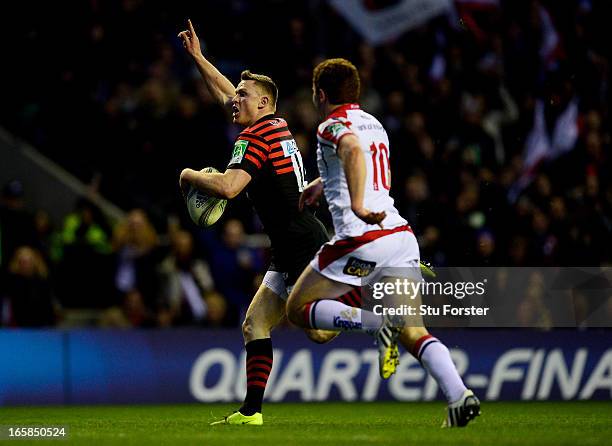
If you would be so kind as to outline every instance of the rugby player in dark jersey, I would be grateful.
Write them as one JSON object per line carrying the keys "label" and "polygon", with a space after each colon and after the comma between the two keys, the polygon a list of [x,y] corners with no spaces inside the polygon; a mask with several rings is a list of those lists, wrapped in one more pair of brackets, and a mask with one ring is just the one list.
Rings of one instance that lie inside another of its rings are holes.
{"label": "rugby player in dark jersey", "polygon": [[[191,185],[208,195],[231,199],[245,189],[271,241],[272,263],[249,307],[242,327],[246,352],[247,393],[243,406],[237,411],[217,423],[223,424],[242,424],[259,425],[263,423],[261,408],[265,388],[272,366],[272,353],[271,330],[284,317],[287,287],[291,287],[317,251],[328,239],[325,228],[309,209],[300,210],[298,206],[300,195],[306,185],[304,169],[299,149],[284,119],[275,116],[278,89],[270,77],[244,71],[237,88],[202,55],[198,38],[190,20],[187,29],[179,34],[185,48],[193,59],[209,91],[218,102],[231,107],[233,122],[246,127],[236,139],[227,169],[224,173],[206,173],[184,168],[180,177],[180,184],[183,191]],[[308,337],[317,342],[324,342],[335,337],[336,332],[307,330]],[[360,303],[360,294],[354,289],[345,299]]]}

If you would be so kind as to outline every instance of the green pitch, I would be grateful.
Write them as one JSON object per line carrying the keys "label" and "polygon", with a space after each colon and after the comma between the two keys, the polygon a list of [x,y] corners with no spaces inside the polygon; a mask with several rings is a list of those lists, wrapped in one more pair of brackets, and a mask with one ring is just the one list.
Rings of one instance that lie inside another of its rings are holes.
{"label": "green pitch", "polygon": [[[439,428],[444,416],[443,403],[336,403],[266,404],[263,427],[223,426],[210,427],[208,423],[235,409],[237,405],[213,404],[196,405],[0,408],[0,425],[54,425],[61,424],[69,426],[69,440],[58,444],[185,445],[227,445],[231,446],[314,445],[437,445],[521,445],[609,445],[612,438],[612,402],[520,403],[483,403],[482,415],[466,428],[448,430]],[[19,441],[15,444],[42,444],[37,442]],[[0,445],[12,442],[0,440]]]}

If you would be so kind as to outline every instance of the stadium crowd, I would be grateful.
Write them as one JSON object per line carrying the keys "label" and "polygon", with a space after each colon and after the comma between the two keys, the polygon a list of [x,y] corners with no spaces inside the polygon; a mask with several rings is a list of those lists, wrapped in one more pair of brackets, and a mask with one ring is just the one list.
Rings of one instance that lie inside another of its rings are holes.
{"label": "stadium crowd", "polygon": [[[28,22],[13,25],[27,28],[8,80],[2,83],[1,123],[89,184],[94,178],[100,193],[128,211],[127,218],[112,227],[91,201],[81,199],[59,227],[52,227],[45,209],[27,211],[22,184],[17,180],[4,185],[0,214],[2,277],[2,325],[43,326],[62,322],[62,308],[98,308],[95,323],[104,326],[236,326],[266,266],[265,250],[246,241],[262,230],[244,197],[237,198],[215,230],[199,230],[188,219],[178,187],[178,174],[183,167],[225,166],[234,136],[239,130],[209,96],[176,36],[189,13],[205,45],[204,52],[235,82],[242,68],[271,75],[280,87],[279,115],[286,117],[305,158],[309,179],[316,177],[316,114],[311,102],[311,69],[322,57],[347,57],[359,67],[362,80],[362,107],[379,118],[389,133],[391,145],[392,193],[401,214],[407,218],[418,237],[422,257],[439,266],[595,266],[612,264],[612,158],[610,152],[610,49],[603,0],[455,2],[455,12],[434,19],[382,46],[369,46],[326,1],[294,2],[209,1],[186,10],[180,3],[160,6],[137,0],[78,2],[77,10],[65,15],[45,4]],[[33,52],[55,54],[48,65],[32,58]],[[528,314],[538,303],[529,302],[516,311]],[[250,32],[254,24],[275,22],[280,26],[261,26]],[[329,224],[323,205],[318,214]]]}

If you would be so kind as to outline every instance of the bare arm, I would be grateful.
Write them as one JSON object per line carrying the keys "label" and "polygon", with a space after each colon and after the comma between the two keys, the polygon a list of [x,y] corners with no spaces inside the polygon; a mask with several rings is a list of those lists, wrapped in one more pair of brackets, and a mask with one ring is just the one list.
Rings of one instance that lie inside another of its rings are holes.
{"label": "bare arm", "polygon": [[374,212],[369,210],[364,207],[364,198],[366,174],[366,168],[365,161],[358,138],[354,135],[350,134],[343,136],[339,143],[337,151],[339,157],[342,163],[346,178],[351,202],[351,208],[354,214],[363,221],[369,224],[378,224],[382,229],[382,222],[386,216],[386,212]]}
{"label": "bare arm", "polygon": [[188,29],[179,33],[178,36],[182,41],[184,47],[191,56],[196,64],[197,68],[201,75],[207,88],[213,97],[220,103],[224,105],[228,105],[235,94],[235,87],[218,69],[202,55],[199,39],[189,18],[188,23]]}
{"label": "bare arm", "polygon": [[209,173],[198,171],[191,169],[184,169],[181,173],[179,183],[182,191],[185,195],[187,190],[191,185],[205,194],[225,199],[231,199],[238,195],[246,186],[251,181],[251,175],[242,169],[229,169],[222,173]]}
{"label": "bare arm", "polygon": [[300,211],[304,209],[304,205],[309,206],[318,206],[318,203],[323,192],[323,185],[320,176],[308,184],[300,196],[298,206]]}

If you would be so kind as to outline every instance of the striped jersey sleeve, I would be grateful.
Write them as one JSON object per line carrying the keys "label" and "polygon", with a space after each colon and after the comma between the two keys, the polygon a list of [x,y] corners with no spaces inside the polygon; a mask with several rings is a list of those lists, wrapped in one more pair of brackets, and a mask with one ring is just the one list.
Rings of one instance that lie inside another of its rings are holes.
{"label": "striped jersey sleeve", "polygon": [[227,167],[229,169],[243,169],[253,177],[257,175],[268,159],[270,151],[270,146],[264,139],[257,135],[246,130],[240,134],[235,141],[231,159]]}
{"label": "striped jersey sleeve", "polygon": [[228,168],[237,168],[245,170],[252,176],[257,175],[267,163],[272,173],[280,175],[297,172],[300,177],[304,176],[302,163],[298,148],[285,120],[281,118],[271,118],[258,123],[246,129],[237,137],[231,159]]}
{"label": "striped jersey sleeve", "polygon": [[325,145],[331,146],[335,149],[337,149],[339,143],[342,138],[343,137],[350,134],[354,134],[350,127],[352,122],[342,118],[331,118],[321,124],[318,129],[317,136],[319,142]]}

